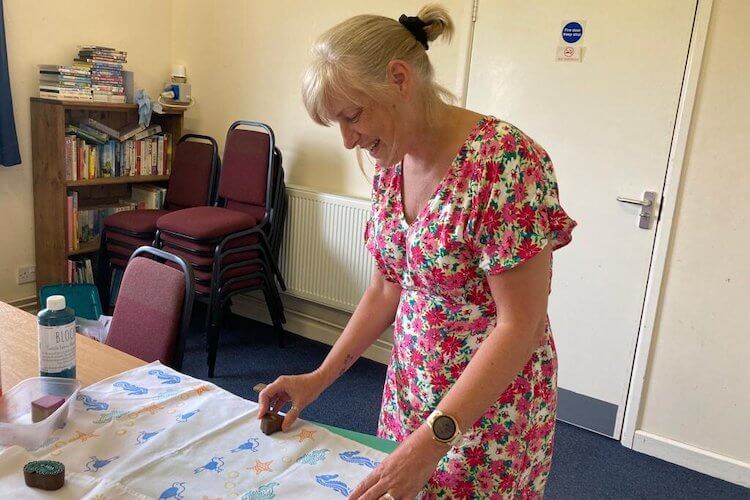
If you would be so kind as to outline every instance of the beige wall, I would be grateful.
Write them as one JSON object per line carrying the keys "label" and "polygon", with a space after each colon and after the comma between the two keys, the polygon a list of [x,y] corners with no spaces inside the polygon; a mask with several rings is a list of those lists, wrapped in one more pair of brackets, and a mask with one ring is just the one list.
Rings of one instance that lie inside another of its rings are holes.
{"label": "beige wall", "polygon": [[[190,0],[173,3],[174,62],[186,65],[196,104],[186,115],[186,129],[214,136],[222,145],[227,128],[235,120],[244,119],[268,122],[274,130],[283,152],[287,183],[307,186],[329,192],[369,198],[370,187],[358,170],[354,154],[343,147],[338,130],[315,125],[306,114],[300,95],[300,81],[314,39],[331,26],[351,16],[364,13],[380,14],[396,18],[401,14],[415,15],[426,0],[386,0],[378,2],[331,0],[324,2],[301,2],[294,0],[279,0],[272,2],[249,1],[239,2],[227,0],[212,2]],[[458,34],[450,45],[437,43],[429,50],[439,81],[457,94],[461,92],[471,4],[465,0],[442,1],[458,25]]]}
{"label": "beige wall", "polygon": [[153,96],[169,73],[172,38],[171,29],[171,2],[138,0],[128,2],[105,0],[71,2],[51,0],[4,0],[5,31],[15,118],[22,164],[9,168],[0,167],[0,300],[8,301],[35,295],[35,284],[16,285],[17,267],[35,264],[29,97],[38,95],[38,64],[69,64],[76,55],[78,45],[95,44],[114,47],[128,52],[128,63],[125,68],[134,72],[136,88],[143,87]]}
{"label": "beige wall", "polygon": [[750,198],[750,140],[750,68],[747,64],[750,42],[745,21],[750,19],[750,3],[745,0],[715,0],[704,57],[673,231],[670,254],[663,285],[662,300],[653,342],[639,429],[750,463],[750,433],[747,428],[750,414],[750,310],[747,296],[750,289],[750,230],[748,202]]}

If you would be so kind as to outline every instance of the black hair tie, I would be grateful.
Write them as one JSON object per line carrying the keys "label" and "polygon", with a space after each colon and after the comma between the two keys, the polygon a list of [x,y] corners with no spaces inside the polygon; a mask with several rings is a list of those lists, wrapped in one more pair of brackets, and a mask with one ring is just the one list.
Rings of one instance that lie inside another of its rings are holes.
{"label": "black hair tie", "polygon": [[428,50],[428,41],[426,32],[424,28],[429,25],[416,16],[407,16],[403,14],[399,18],[399,23],[406,27],[416,40],[421,43],[425,50]]}

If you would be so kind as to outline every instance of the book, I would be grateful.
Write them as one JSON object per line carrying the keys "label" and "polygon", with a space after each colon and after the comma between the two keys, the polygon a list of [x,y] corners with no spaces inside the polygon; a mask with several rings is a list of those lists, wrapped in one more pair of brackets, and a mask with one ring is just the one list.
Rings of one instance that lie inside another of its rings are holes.
{"label": "book", "polygon": [[119,138],[120,141],[124,141],[129,139],[133,137],[138,133],[145,131],[146,127],[137,122],[132,124],[127,125],[122,128],[118,130]]}
{"label": "book", "polygon": [[101,132],[105,134],[114,139],[120,140],[120,133],[116,130],[89,117],[84,123],[84,124]]}
{"label": "book", "polygon": [[98,142],[105,143],[110,139],[107,134],[88,125],[84,124],[81,124],[77,127],[87,133],[91,136],[97,138]]}
{"label": "book", "polygon": [[135,134],[134,139],[136,140],[140,140],[162,132],[161,126],[157,124],[158,125],[153,125],[144,130],[141,131]]}
{"label": "book", "polygon": [[77,126],[73,125],[68,125],[66,128],[66,133],[74,134],[83,139],[96,144],[103,144],[106,140],[102,141],[99,137],[99,135],[93,135]]}

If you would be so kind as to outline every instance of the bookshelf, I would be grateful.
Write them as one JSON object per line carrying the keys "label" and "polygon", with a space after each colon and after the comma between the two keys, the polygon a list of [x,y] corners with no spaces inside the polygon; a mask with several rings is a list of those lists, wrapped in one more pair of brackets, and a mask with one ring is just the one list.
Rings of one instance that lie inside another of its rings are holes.
{"label": "bookshelf", "polygon": [[[155,175],[107,177],[70,181],[66,179],[65,152],[65,127],[70,124],[78,125],[89,117],[116,129],[138,120],[137,105],[94,102],[64,101],[34,97],[30,98],[31,118],[35,237],[36,269],[36,281],[37,289],[47,284],[63,283],[67,281],[67,260],[69,256],[92,255],[98,251],[99,243],[94,241],[83,244],[75,251],[68,250],[67,236],[67,194],[74,189],[78,194],[80,207],[103,205],[117,199],[130,198],[131,186],[140,183],[167,184],[168,175]],[[163,132],[171,134],[173,146],[183,133],[183,110],[173,110],[161,114],[153,113],[151,123],[161,125]]]}

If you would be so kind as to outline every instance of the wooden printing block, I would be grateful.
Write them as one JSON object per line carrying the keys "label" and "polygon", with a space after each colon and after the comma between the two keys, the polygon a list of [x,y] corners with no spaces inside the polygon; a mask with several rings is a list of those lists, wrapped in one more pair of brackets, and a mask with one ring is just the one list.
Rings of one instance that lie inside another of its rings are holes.
{"label": "wooden printing block", "polygon": [[44,460],[40,461],[33,461],[26,464],[23,469],[24,479],[27,486],[47,490],[55,490],[59,489],[64,485],[65,479],[65,468],[63,463],[57,461]]}
{"label": "wooden printing block", "polygon": [[58,396],[50,395],[46,395],[31,402],[31,408],[32,420],[34,423],[39,422],[47,418],[59,408],[65,402],[65,398]]}
{"label": "wooden printing block", "polygon": [[281,430],[284,417],[283,417],[276,413],[268,413],[262,417],[260,427],[262,432],[266,435],[270,435]]}

